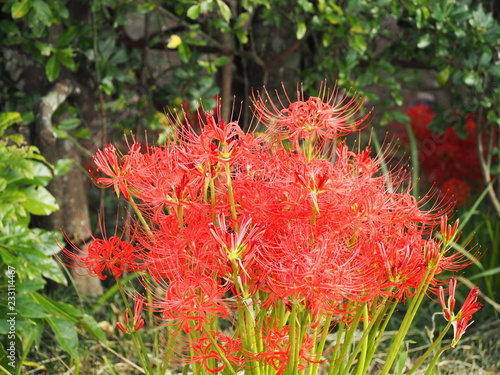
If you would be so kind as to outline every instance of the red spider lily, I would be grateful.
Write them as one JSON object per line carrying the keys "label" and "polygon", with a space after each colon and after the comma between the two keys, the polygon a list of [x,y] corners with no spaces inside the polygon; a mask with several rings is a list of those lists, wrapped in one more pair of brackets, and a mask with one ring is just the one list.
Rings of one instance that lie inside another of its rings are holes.
{"label": "red spider lily", "polygon": [[[189,363],[195,363],[202,364],[205,369],[210,373],[214,374],[219,373],[225,369],[227,365],[222,361],[221,354],[218,352],[222,351],[225,358],[237,370],[242,368],[244,363],[244,357],[241,353],[241,339],[234,339],[215,331],[209,331],[207,335],[206,331],[202,333],[200,338],[190,342],[191,346],[194,353],[189,360]],[[218,367],[212,369],[208,360],[215,359]],[[215,341],[214,343],[208,335],[211,335]],[[218,351],[214,348],[216,344],[219,350]]]}
{"label": "red spider lily", "polygon": [[162,313],[164,319],[178,322],[183,330],[188,333],[202,330],[203,325],[217,317],[227,318],[231,309],[223,295],[227,292],[227,288],[219,285],[213,277],[193,274],[189,276],[178,280],[172,280],[170,284],[166,287],[165,294],[163,298],[157,295],[156,300],[153,305],[158,311]]}
{"label": "red spider lily", "polygon": [[[141,314],[142,308],[144,301],[142,297],[138,295],[134,299],[134,307],[133,318],[132,331],[137,331],[142,328],[145,324],[145,320]],[[120,322],[117,322],[117,327],[124,333],[128,333],[131,331]],[[127,309],[124,314],[125,325],[128,327],[129,323],[129,310]]]}
{"label": "red spider lily", "polygon": [[473,323],[471,320],[473,314],[480,310],[482,304],[477,301],[479,294],[479,288],[476,286],[470,291],[462,307],[457,314],[454,313],[455,303],[456,305],[455,292],[457,283],[455,278],[451,278],[449,284],[448,301],[445,301],[444,290],[442,286],[440,286],[438,295],[440,304],[443,308],[445,319],[453,323],[452,324],[454,329],[454,338],[452,344],[453,347],[459,342],[467,327]]}
{"label": "red spider lily", "polygon": [[[284,373],[287,367],[290,355],[291,344],[290,341],[290,326],[285,326],[282,328],[272,326],[266,328],[263,333],[263,341],[265,344],[265,348],[259,353],[253,355],[257,360],[261,360],[273,367],[276,371],[276,375],[280,375]],[[312,338],[309,334],[305,334],[298,355],[299,360],[298,369],[300,371],[304,370],[306,362],[311,363],[320,363],[324,361],[317,361],[312,359],[309,354],[314,347],[314,343]]]}
{"label": "red spider lily", "polygon": [[[300,91],[297,102],[268,108],[259,96],[254,97],[255,114],[268,128],[265,134],[245,133],[236,121],[225,123],[206,113],[203,127],[197,132],[183,124],[178,134],[161,147],[149,147],[143,154],[135,143],[124,156],[110,146],[98,154],[99,170],[107,175],[98,184],[111,187],[132,204],[139,217],[131,226],[130,233],[135,242],[129,253],[122,253],[120,260],[105,245],[113,239],[96,241],[93,248],[107,257],[103,262],[76,256],[91,273],[100,276],[106,269],[118,278],[123,270],[140,268],[145,274],[143,283],[153,296],[148,306],[164,325],[187,337],[187,364],[200,364],[200,371],[215,373],[225,370],[229,363],[237,369],[263,365],[282,373],[293,368],[304,369],[324,354],[313,351],[321,330],[329,330],[326,320],[348,324],[371,318],[381,303],[397,302],[415,294],[422,283],[437,287],[440,272],[461,269],[470,261],[453,252],[448,243],[457,237],[457,224],[448,227],[446,214],[450,206],[423,208],[429,199],[416,200],[403,172],[390,177],[394,184],[388,189],[388,179],[381,172],[381,159],[371,156],[370,147],[356,153],[338,138],[359,128],[366,116],[356,114],[362,104],[355,99],[337,98],[337,90],[327,96],[324,86],[319,96],[307,99]],[[213,331],[219,318],[234,322],[234,339]],[[306,315],[307,319],[300,318],[300,335],[290,329],[290,316]],[[133,329],[141,326],[140,309],[135,305]],[[359,307],[369,305],[369,314],[359,318]],[[279,324],[263,325],[271,315]],[[295,363],[288,366],[291,344]],[[289,342],[291,337],[300,336],[300,344]],[[457,326],[458,332],[468,320],[464,317]],[[463,315],[476,306],[471,302]],[[440,232],[435,238],[432,234],[437,228]]]}
{"label": "red spider lily", "polygon": [[132,171],[140,155],[141,144],[135,142],[131,147],[129,153],[125,156],[119,154],[113,145],[109,145],[104,148],[104,150],[98,150],[93,160],[97,167],[97,171],[103,172],[105,174],[110,177],[103,177],[97,178],[96,182],[103,187],[108,187],[113,186],[118,197],[121,192],[126,199],[130,197],[129,187],[127,183],[127,177]]}
{"label": "red spider lily", "polygon": [[[292,102],[286,93],[284,93],[289,105],[285,104],[278,98],[281,109],[273,102],[268,92],[264,91],[269,100],[262,99],[259,93],[252,98],[255,114],[258,120],[268,127],[270,131],[294,142],[296,148],[301,140],[318,138],[322,140],[331,141],[357,130],[365,121],[369,115],[359,116],[358,113],[363,104],[358,98],[340,97],[336,88],[329,94],[324,85],[320,91],[319,97],[312,97],[306,100],[302,91],[297,90],[297,100]],[[266,105],[270,103],[271,109]]]}
{"label": "red spider lily", "polygon": [[93,240],[87,247],[87,252],[83,251],[67,239],[74,251],[63,248],[62,253],[73,262],[69,266],[75,268],[86,269],[89,275],[94,276],[98,276],[102,281],[108,277],[104,274],[107,272],[111,273],[115,279],[121,276],[124,271],[128,272],[137,270],[139,267],[137,251],[134,246],[116,236],[113,236],[108,239],[97,239],[92,236]]}

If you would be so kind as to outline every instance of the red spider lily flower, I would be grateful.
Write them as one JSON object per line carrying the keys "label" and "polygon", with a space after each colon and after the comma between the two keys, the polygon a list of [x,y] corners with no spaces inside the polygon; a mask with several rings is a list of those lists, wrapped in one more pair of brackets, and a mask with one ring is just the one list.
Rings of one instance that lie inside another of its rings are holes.
{"label": "red spider lily flower", "polygon": [[[222,361],[220,353],[213,346],[217,345],[219,350],[223,352],[224,356],[233,367],[234,370],[238,371],[243,367],[244,361],[244,357],[241,353],[241,339],[234,339],[216,331],[209,331],[209,333],[204,332],[202,333],[200,338],[190,342],[190,344],[194,353],[189,359],[189,363],[193,363],[202,364],[207,371],[212,374],[220,373],[222,371],[226,368],[226,364]],[[211,368],[208,360],[215,359],[218,367],[214,368]],[[208,335],[210,334],[215,341],[214,343]]]}
{"label": "red spider lily flower", "polygon": [[440,304],[443,308],[445,319],[453,323],[452,324],[454,329],[454,338],[452,344],[453,347],[459,342],[467,327],[474,323],[471,320],[473,314],[480,310],[482,304],[477,301],[479,294],[479,288],[476,286],[470,291],[462,307],[457,314],[454,314],[454,308],[456,303],[455,296],[455,292],[457,283],[455,278],[451,278],[449,285],[449,293],[448,302],[445,301],[444,290],[442,286],[439,287],[439,293],[438,295]]}
{"label": "red spider lily flower", "polygon": [[173,280],[166,288],[165,295],[162,300],[160,296],[156,295],[153,305],[163,315],[163,319],[170,321],[174,320],[178,322],[183,330],[188,333],[202,330],[203,325],[215,318],[217,316],[224,318],[228,317],[230,310],[229,305],[224,295],[227,291],[227,287],[220,286],[214,278],[210,276],[190,274],[192,275],[177,280]]}
{"label": "red spider lily flower", "polygon": [[87,247],[87,251],[82,251],[67,238],[66,239],[70,244],[74,251],[64,248],[62,250],[63,255],[72,261],[68,266],[75,268],[87,269],[88,275],[97,276],[103,281],[108,277],[104,274],[107,272],[111,273],[115,279],[121,276],[124,271],[128,272],[137,270],[139,266],[138,259],[138,253],[134,246],[116,236],[113,236],[108,239],[97,239],[92,236],[93,240]]}
{"label": "red spider lily flower", "polygon": [[[281,135],[290,140],[297,146],[299,141],[306,139],[313,140],[317,137],[323,140],[330,141],[358,130],[360,125],[367,119],[369,115],[357,115],[363,104],[357,97],[350,98],[346,96],[340,97],[336,87],[330,94],[326,91],[326,86],[321,87],[319,97],[311,97],[305,100],[303,91],[297,91],[297,100],[292,102],[285,91],[284,94],[289,104],[285,104],[278,98],[281,109],[275,104],[266,90],[264,92],[269,100],[264,100],[258,92],[252,99],[256,117],[261,122],[272,132]],[[269,103],[271,109],[267,108]]]}
{"label": "red spider lily flower", "polygon": [[108,187],[113,186],[118,197],[122,193],[126,199],[130,197],[127,178],[137,161],[140,155],[141,143],[134,143],[131,147],[129,153],[125,156],[119,154],[113,145],[109,145],[104,148],[104,150],[98,150],[93,160],[97,167],[97,170],[109,176],[97,178],[96,183],[103,187]]}
{"label": "red spider lily flower", "polygon": [[[284,373],[290,361],[290,327],[285,325],[283,328],[272,326],[273,327],[266,328],[263,333],[263,341],[265,345],[262,352],[254,354],[254,357],[258,360],[262,360],[267,364],[273,367],[276,371],[276,375],[280,375]],[[301,371],[305,368],[305,362],[312,363],[321,363],[324,362],[311,359],[310,351],[314,348],[314,342],[312,338],[309,334],[305,334],[299,350],[298,357],[299,361],[298,370]]]}
{"label": "red spider lily flower", "polygon": [[[132,331],[137,331],[142,328],[145,324],[145,320],[141,314],[142,308],[144,304],[144,299],[139,295],[134,298],[134,307],[133,318]],[[117,327],[124,333],[130,333],[130,330],[124,326],[121,322],[117,322]],[[129,326],[129,310],[127,309],[124,313],[124,320],[127,327]]]}

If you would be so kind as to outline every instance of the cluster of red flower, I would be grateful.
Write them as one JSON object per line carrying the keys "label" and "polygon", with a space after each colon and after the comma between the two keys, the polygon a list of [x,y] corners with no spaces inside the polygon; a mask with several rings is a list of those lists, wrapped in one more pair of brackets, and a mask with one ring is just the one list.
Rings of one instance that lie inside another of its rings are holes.
{"label": "cluster of red flower", "polygon": [[[429,185],[435,185],[440,191],[442,197],[447,196],[454,200],[457,205],[465,205],[470,195],[471,189],[471,184],[481,180],[481,174],[475,138],[476,130],[475,118],[474,114],[466,116],[463,130],[467,136],[463,138],[458,136],[455,128],[449,127],[443,134],[435,134],[428,127],[435,117],[434,111],[426,104],[418,103],[406,111],[411,120],[411,127],[415,135],[419,152],[419,162],[422,172],[421,179]],[[408,135],[402,135],[402,140],[408,143]]]}
{"label": "cluster of red flower", "polygon": [[[435,276],[446,270],[457,270],[468,264],[468,259],[449,251],[457,230],[446,226],[446,207],[425,211],[403,186],[404,176],[392,176],[399,184],[388,189],[386,177],[380,173],[379,160],[370,156],[369,148],[357,153],[348,149],[339,137],[358,129],[366,117],[355,115],[361,104],[357,101],[324,94],[319,98],[305,99],[300,92],[297,101],[269,108],[260,96],[254,97],[255,117],[268,129],[263,133],[244,133],[237,122],[224,123],[207,113],[200,134],[181,126],[176,138],[163,146],[145,148],[134,142],[125,155],[108,145],[93,158],[99,170],[107,176],[96,179],[99,186],[112,188],[137,209],[138,219],[131,229],[135,245],[124,244],[112,236],[105,247],[102,240],[96,240],[89,255],[65,250],[65,254],[102,279],[106,270],[116,277],[123,271],[144,273],[154,285],[152,302],[145,302],[168,326],[174,326],[191,337],[189,363],[198,363],[214,373],[225,367],[241,368],[247,363],[265,363],[282,373],[294,357],[300,370],[306,363],[316,363],[322,354],[313,351],[318,336],[311,333],[320,326],[327,330],[331,321],[349,324],[361,304],[373,305],[388,300],[399,301],[412,294],[422,283],[439,284]],[[213,330],[216,317],[238,320],[235,337],[229,337]],[[295,331],[295,322],[287,320],[290,314],[307,310],[311,320],[303,320],[300,336]],[[289,337],[300,341],[300,350],[294,350]],[[440,227],[442,236],[433,239],[431,233]],[[268,312],[261,316],[256,315],[263,309]],[[208,366],[215,359],[217,367]]]}

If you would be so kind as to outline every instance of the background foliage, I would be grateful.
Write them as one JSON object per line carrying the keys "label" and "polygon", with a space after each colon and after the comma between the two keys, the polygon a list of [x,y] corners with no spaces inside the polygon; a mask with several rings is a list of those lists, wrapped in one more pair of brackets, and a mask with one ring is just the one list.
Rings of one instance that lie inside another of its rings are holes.
{"label": "background foliage", "polygon": [[[68,99],[58,105],[52,116],[52,132],[58,142],[67,141],[74,146],[70,154],[62,157],[75,159],[72,169],[89,169],[88,156],[109,141],[123,138],[123,131],[131,131],[140,139],[147,129],[150,142],[161,142],[173,131],[165,120],[164,111],[167,106],[196,124],[199,102],[207,110],[217,107],[216,96],[220,95],[220,115],[227,119],[233,114],[250,127],[251,115],[247,107],[253,89],[281,90],[282,83],[291,93],[300,81],[307,93],[315,94],[322,79],[363,95],[375,109],[373,123],[380,138],[385,131],[399,134],[395,122],[402,125],[412,159],[415,195],[421,195],[433,181],[424,180],[427,172],[419,162],[425,156],[446,162],[451,157],[437,152],[442,144],[452,145],[454,139],[468,139],[468,146],[462,152],[478,159],[479,177],[469,183],[472,195],[458,214],[466,223],[462,246],[469,241],[478,242],[485,251],[482,259],[464,275],[480,285],[491,301],[497,300],[500,270],[498,247],[500,208],[497,177],[500,172],[498,155],[500,115],[500,8],[495,1],[372,0],[154,0],[150,1],[94,0],[78,1],[48,0],[0,0],[0,102],[2,141],[0,148],[0,197],[2,278],[7,264],[15,265],[19,272],[18,305],[24,312],[22,327],[31,327],[18,336],[26,350],[41,337],[43,318],[57,334],[54,324],[58,309],[46,309],[38,298],[47,278],[63,284],[66,280],[51,258],[59,249],[54,243],[56,232],[42,230],[43,219],[32,221],[32,215],[48,215],[64,202],[54,200],[46,187],[50,180],[70,165],[66,162],[46,161],[34,145],[40,145],[41,133],[36,125],[40,101],[56,83],[71,82],[74,87]],[[420,139],[408,110],[419,102],[426,102],[434,115],[427,127],[434,132]],[[73,356],[77,338],[76,329],[64,348]],[[87,320],[74,311],[64,318],[71,324]],[[498,312],[488,304],[483,320]],[[91,204],[96,207],[103,204],[92,191]],[[446,138],[435,136],[446,134],[452,127],[455,136]],[[474,130],[468,133],[467,123],[473,117]]]}

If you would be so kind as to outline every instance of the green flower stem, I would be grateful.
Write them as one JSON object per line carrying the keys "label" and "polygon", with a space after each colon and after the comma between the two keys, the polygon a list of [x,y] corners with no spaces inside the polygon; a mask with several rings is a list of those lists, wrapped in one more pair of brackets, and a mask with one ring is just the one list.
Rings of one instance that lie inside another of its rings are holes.
{"label": "green flower stem", "polygon": [[423,281],[419,286],[414,296],[404,317],[399,330],[391,346],[384,366],[380,374],[381,375],[387,375],[391,368],[402,344],[424,297],[430,283],[435,273],[435,268],[427,269],[427,270],[424,276]]}
{"label": "green flower stem", "polygon": [[[225,162],[226,178],[227,188],[230,206],[232,219],[235,220],[237,219],[236,205],[235,203],[233,190],[232,186],[231,169],[229,164]],[[235,222],[235,228],[237,231],[237,225]]]}
{"label": "green flower stem", "polygon": [[428,368],[425,373],[425,375],[431,375],[436,364],[439,358],[443,352],[453,347],[451,346],[453,345],[449,345],[439,350],[438,352],[433,358]]}
{"label": "green flower stem", "polygon": [[[385,317],[385,319],[381,327],[378,331],[374,331],[374,336],[369,339],[372,344],[369,351],[365,365],[364,372],[362,373],[366,373],[369,365],[376,351],[385,331],[388,324],[395,310],[398,305],[397,301],[392,301],[391,308],[389,312]],[[379,323],[374,323],[378,325],[384,317],[385,311],[387,310],[387,306],[384,312],[380,316]]]}
{"label": "green flower stem", "polygon": [[369,363],[368,359],[373,345],[371,339],[377,331],[374,327],[378,326],[382,320],[387,309],[388,303],[388,298],[385,298],[383,302],[380,304],[378,309],[370,322],[366,323],[369,319],[368,314],[368,308],[366,303],[363,308],[364,324],[363,334],[356,346],[351,352],[349,360],[342,373],[346,375],[349,371],[356,358],[358,353],[363,349],[362,356],[358,362],[357,367],[357,374],[361,373],[360,371]]}
{"label": "green flower stem", "polygon": [[337,335],[337,340],[332,354],[329,368],[328,375],[331,375],[338,374],[338,368],[336,364],[334,364],[334,363],[339,356],[337,354],[339,349],[341,345],[341,341],[342,337],[344,334],[346,326],[345,324],[341,322],[338,326]]}
{"label": "green flower stem", "polygon": [[299,356],[297,344],[299,340],[298,335],[299,326],[298,328],[297,304],[292,303],[292,309],[290,317],[290,322],[289,339],[290,347],[289,362],[286,370],[286,374],[292,375],[297,373],[298,358]]}
{"label": "green flower stem", "polygon": [[[358,368],[357,375],[362,375],[361,371],[364,367],[367,355],[369,343],[367,339],[362,338],[357,345],[361,345],[361,354],[360,354],[357,366]],[[364,332],[363,336],[367,335],[368,337],[373,327],[373,320],[369,323],[369,319],[368,308],[366,303],[363,308],[363,328]],[[351,358],[352,358],[356,355],[352,353]],[[348,369],[351,366],[347,366]]]}
{"label": "green flower stem", "polygon": [[[452,324],[451,322],[448,322],[447,326],[445,327],[438,337],[432,344],[428,349],[418,360],[414,365],[407,373],[406,375],[410,375],[414,373],[431,353],[433,353],[436,348],[442,341],[442,340],[450,328],[451,328]],[[441,353],[440,351],[433,359],[432,363]],[[448,350],[448,347],[444,348]],[[434,366],[430,367],[431,368]]]}
{"label": "green flower stem", "polygon": [[138,208],[137,205],[134,200],[132,194],[130,197],[130,202],[141,224],[145,229],[147,234],[152,235],[152,232],[147,222]]}
{"label": "green flower stem", "polygon": [[[360,306],[357,311],[356,314],[347,331],[344,338],[344,342],[341,344],[342,348],[339,357],[340,362],[338,366],[333,366],[333,361],[336,359],[332,357],[332,363],[331,367],[335,367],[336,369],[335,374],[339,374],[343,374],[346,367],[344,365],[345,360],[348,351],[351,346],[351,343],[360,320],[363,313],[363,306]],[[340,335],[337,340],[341,339]],[[330,375],[334,374],[333,372],[329,374]]]}
{"label": "green flower stem", "polygon": [[236,372],[223,351],[221,350],[217,341],[210,331],[204,324],[203,326],[203,330],[213,345],[218,354],[220,355],[221,359],[224,363],[231,374],[236,374]]}
{"label": "green flower stem", "polygon": [[[321,330],[321,336],[312,353],[314,361],[320,361],[321,357],[323,353],[326,342],[327,337],[330,330],[329,329],[333,316],[330,312],[325,319],[322,327],[318,326],[315,331],[315,335],[314,339],[316,339],[317,332]],[[319,363],[313,363],[310,373],[312,375],[316,374],[318,370]]]}
{"label": "green flower stem", "polygon": [[176,327],[174,326],[168,333],[166,349],[166,351],[165,355],[161,372],[162,375],[165,375],[168,369],[168,367],[170,363],[171,358],[175,351],[177,343],[177,340],[179,336],[179,331],[176,332]]}

